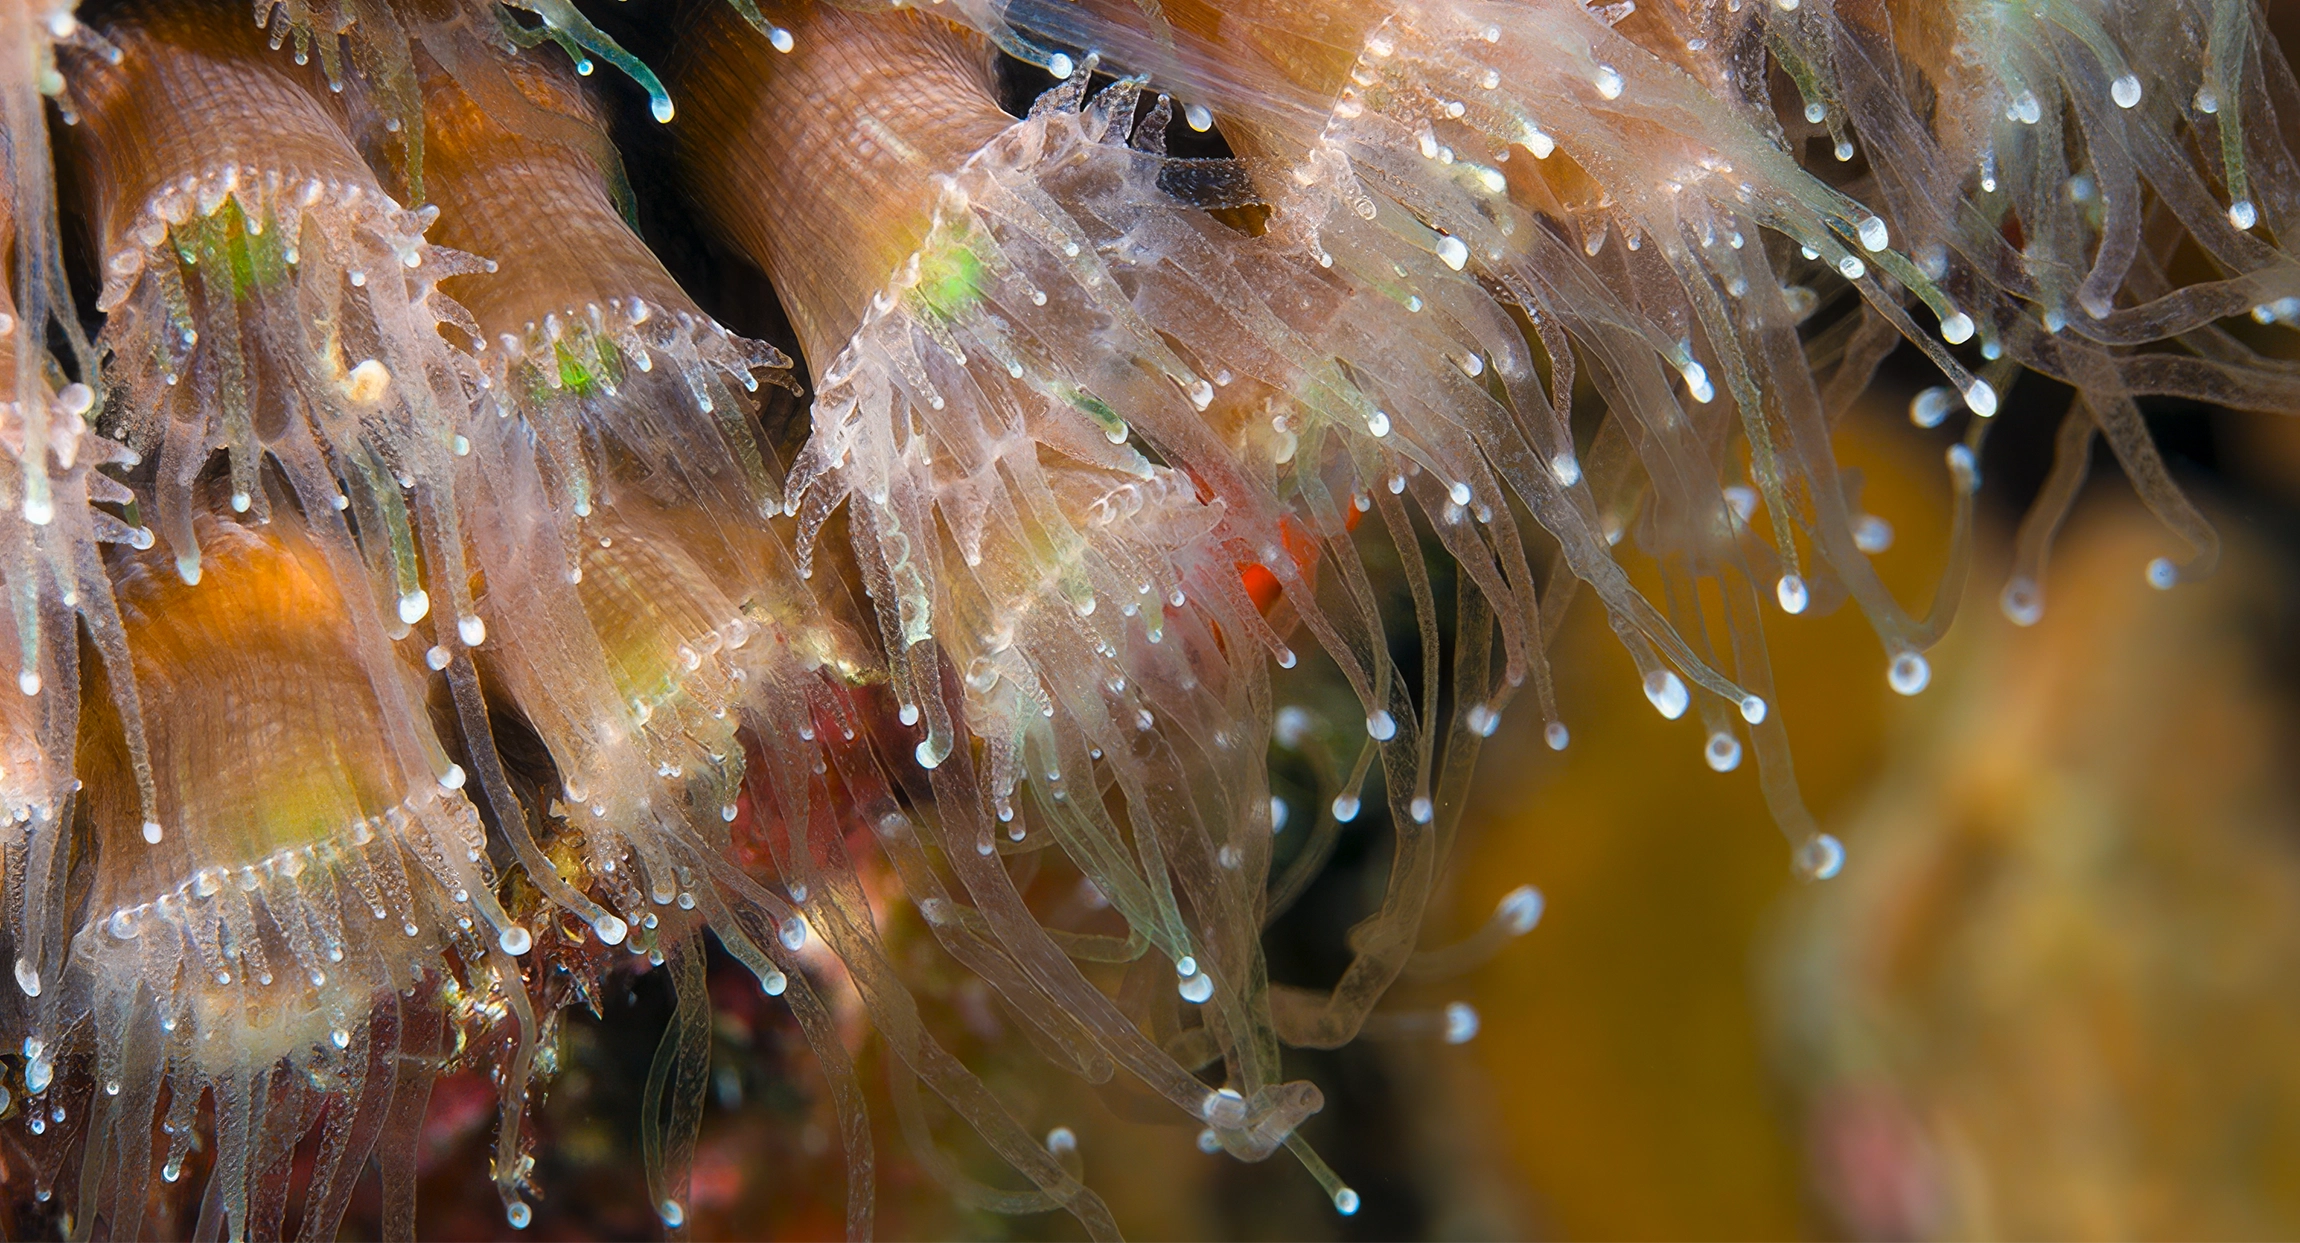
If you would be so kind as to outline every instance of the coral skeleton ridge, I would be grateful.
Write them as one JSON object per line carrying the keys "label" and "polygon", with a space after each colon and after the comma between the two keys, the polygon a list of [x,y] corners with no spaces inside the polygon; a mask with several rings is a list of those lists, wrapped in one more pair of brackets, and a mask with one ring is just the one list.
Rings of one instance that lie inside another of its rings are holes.
{"label": "coral skeleton ridge", "polygon": [[[1560,750],[1571,736],[1544,651],[1577,594],[1604,613],[1663,717],[1693,716],[1711,769],[1752,765],[1801,875],[1825,881],[1845,860],[1798,794],[1765,619],[1853,604],[1876,635],[1886,685],[1918,694],[1967,577],[1984,440],[2000,420],[2038,418],[2028,372],[2074,393],[1998,603],[2023,626],[2043,616],[2050,548],[2099,438],[2185,553],[2134,568],[2162,589],[2211,572],[2218,541],[2170,476],[2142,416],[2163,398],[2275,413],[2300,401],[2274,332],[2300,326],[2293,78],[2252,0],[1619,0],[1020,0],[871,5],[633,0],[632,51],[566,0],[0,0],[0,618],[21,693],[0,695],[0,924],[16,987],[0,1006],[8,1105],[0,1148],[70,1233],[331,1236],[370,1162],[381,1167],[387,1229],[412,1231],[413,1141],[435,1078],[484,1071],[498,1112],[492,1178],[511,1226],[535,1220],[531,1107],[548,1088],[559,1014],[633,974],[664,969],[679,1005],[646,1087],[646,1194],[667,1229],[683,1227],[706,1051],[705,934],[792,1012],[831,1087],[847,1155],[849,1233],[870,1232],[876,1170],[851,1010],[901,1085],[925,1084],[1031,1189],[1000,1192],[919,1157],[978,1208],[1067,1211],[1098,1237],[1123,1223],[922,1009],[922,955],[994,991],[1045,1061],[1090,1083],[1129,1079],[1239,1160],[1289,1150],[1345,1214],[1360,1202],[1298,1133],[1323,1100],[1284,1051],[1349,1043],[1397,980],[1460,968],[1533,927],[1540,895],[1517,890],[1470,943],[1417,948],[1482,742],[1519,710]],[[1873,416],[1894,353],[1936,374],[1907,410],[1937,452],[1950,555],[1926,599],[1896,596],[1872,561],[1893,539],[1833,447],[1844,421]],[[1331,988],[1273,981],[1262,934],[1360,818],[1387,826],[1387,878]],[[1276,798],[1277,762],[1317,771],[1315,815]],[[712,264],[763,278],[774,312],[726,299]]]}

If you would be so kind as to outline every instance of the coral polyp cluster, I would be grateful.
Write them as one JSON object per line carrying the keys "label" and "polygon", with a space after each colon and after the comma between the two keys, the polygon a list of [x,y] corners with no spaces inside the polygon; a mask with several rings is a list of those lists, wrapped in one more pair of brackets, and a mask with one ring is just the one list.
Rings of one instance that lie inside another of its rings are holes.
{"label": "coral polyp cluster", "polygon": [[[2282,409],[2300,390],[2258,331],[2300,316],[2280,229],[2300,207],[2275,111],[2293,85],[2249,2],[1833,5],[1812,0],[1071,3],[887,5],[649,0],[648,65],[566,0],[262,1],[116,0],[85,9],[0,1],[7,273],[0,290],[0,571],[22,695],[0,700],[0,864],[17,993],[0,1012],[39,1200],[80,1233],[332,1234],[372,1158],[392,1231],[412,1226],[412,1140],[440,1073],[480,1070],[499,1114],[492,1180],[511,1226],[531,1224],[538,1187],[525,1115],[549,1083],[560,1014],[659,967],[679,999],[644,1092],[647,1201],[681,1229],[708,1045],[707,945],[788,1005],[830,1084],[849,1170],[847,1229],[870,1231],[876,1158],[850,1014],[865,1017],[921,1165],[978,1208],[1069,1212],[1097,1236],[1121,1224],[1032,1117],[968,1066],[923,991],[955,971],[998,1000],[1048,1062],[1092,1084],[1130,1079],[1215,1152],[1297,1158],[1344,1214],[1360,1203],[1299,1133],[1324,1098],[1285,1053],[1351,1042],[1398,980],[1454,970],[1533,926],[1539,896],[1516,891],[1467,945],[1418,948],[1479,749],[1529,682],[1547,746],[1570,745],[1544,642],[1585,587],[1665,718],[1696,714],[1708,767],[1753,765],[1801,875],[1826,880],[1844,861],[1798,794],[1762,616],[1855,604],[1877,635],[1891,689],[1915,695],[1959,599],[1987,430],[2033,397],[2024,368],[2076,392],[2001,605],[2024,625],[2041,616],[2048,546],[2100,435],[2189,553],[2147,567],[2159,588],[2211,569],[2213,535],[2171,481],[2141,419],[2144,398]],[[1951,553],[1931,600],[1900,600],[1870,562],[1892,539],[1832,442],[1902,349],[1936,376],[1909,413],[1941,436]],[[1388,876],[1327,983],[1274,979],[1262,936],[1352,825],[1386,827]],[[1030,1190],[986,1187],[937,1151],[914,1103],[924,1082]],[[762,276],[781,317],[726,306],[699,249]]]}

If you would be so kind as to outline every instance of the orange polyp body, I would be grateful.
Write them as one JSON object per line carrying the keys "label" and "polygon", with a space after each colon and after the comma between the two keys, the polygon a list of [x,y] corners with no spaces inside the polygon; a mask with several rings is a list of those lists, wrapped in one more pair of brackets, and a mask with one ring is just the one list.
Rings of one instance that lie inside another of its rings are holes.
{"label": "orange polyp body", "polygon": [[[1265,0],[1247,4],[1211,3],[1206,0],[1161,4],[1159,13],[1172,33],[1171,52],[1189,64],[1194,72],[1241,82],[1266,84],[1276,105],[1328,103],[1340,92],[1369,32],[1383,22],[1388,12],[1382,4],[1305,0]],[[1223,133],[1240,155],[1300,158],[1300,135],[1272,130],[1252,116],[1231,118]],[[1102,20],[1139,25],[1144,11],[1122,0],[1094,0],[1081,6]]]}
{"label": "orange polyp body", "polygon": [[[117,912],[140,912],[183,890],[202,898],[218,883],[251,893],[324,871],[321,857],[396,850],[390,825],[421,821],[428,840],[410,849],[437,852],[456,884],[472,865],[462,856],[482,845],[479,823],[462,796],[439,785],[450,764],[435,742],[406,722],[394,724],[349,634],[344,600],[314,549],[276,524],[267,539],[233,523],[207,522],[202,533],[216,548],[215,583],[194,589],[145,559],[122,579],[121,599],[158,773],[160,841],[152,841],[123,773],[111,722],[96,712],[89,715],[87,800],[101,862],[91,900],[100,926]],[[420,935],[375,938],[386,975],[330,982],[324,994],[339,1008],[362,1005],[365,990],[405,978],[439,953],[439,933],[422,909],[423,872],[389,884],[418,906],[389,914],[391,932],[412,921]],[[291,961],[278,962],[281,996],[293,996],[304,980]],[[260,998],[264,1008],[288,1004],[244,985],[223,996]],[[197,997],[218,983],[188,971],[183,987]],[[371,923],[372,911],[349,910],[346,922]],[[377,859],[384,880],[405,864]],[[282,911],[280,934],[297,917]]]}
{"label": "orange polyp body", "polygon": [[[627,697],[658,696],[665,700],[703,692],[690,678],[718,664],[726,674],[739,667],[747,678],[785,676],[827,665],[844,678],[862,679],[865,656],[850,629],[797,582],[779,580],[776,570],[787,572],[787,552],[767,529],[710,520],[706,515],[631,498],[607,509],[589,531],[579,593]],[[745,692],[737,688],[714,692],[724,704],[742,701]]]}
{"label": "orange polyp body", "polygon": [[373,176],[346,135],[342,116],[315,76],[270,51],[247,23],[206,21],[196,8],[154,4],[115,18],[106,35],[123,50],[118,65],[88,57],[75,78],[83,103],[83,124],[72,131],[84,155],[109,289],[157,238],[138,235],[138,226],[153,220],[180,221],[195,209],[195,200],[231,188],[252,193],[265,181],[298,188],[314,179],[331,191],[374,184]]}
{"label": "orange polyp body", "polygon": [[719,5],[689,39],[713,53],[696,56],[682,83],[680,129],[692,146],[691,163],[714,174],[694,181],[705,216],[772,278],[808,355],[819,368],[835,358],[891,275],[927,236],[939,175],[950,175],[1012,123],[988,91],[990,48],[978,38],[921,13],[855,14],[824,3],[778,17],[794,30],[794,51],[780,54]]}
{"label": "orange polyp body", "polygon": [[[508,690],[555,753],[570,791],[570,824],[587,828],[596,824],[613,838],[634,830],[631,804],[648,800],[660,765],[669,761],[688,771],[669,791],[688,781],[713,786],[711,755],[741,771],[732,741],[738,718],[727,712],[742,691],[735,683],[767,645],[749,648],[756,627],[668,531],[674,522],[636,497],[600,510],[584,526],[581,581],[573,589],[596,643],[598,666],[572,678],[537,659],[550,649],[540,644],[499,644],[482,652],[482,667]],[[628,747],[646,757],[637,789],[620,758]],[[583,708],[613,715],[611,729],[586,718]],[[596,818],[583,804],[609,806],[610,815]],[[592,697],[576,689],[603,680]],[[524,619],[511,612],[514,634]],[[712,798],[712,820],[724,798]],[[731,798],[732,774],[722,783]]]}
{"label": "orange polyp body", "polygon": [[[340,764],[350,739],[374,738],[380,725],[365,675],[355,661],[337,664],[327,658],[352,655],[345,638],[331,633],[346,604],[315,555],[246,536],[241,528],[209,521],[202,526],[235,544],[218,570],[230,579],[220,591],[185,588],[138,565],[123,581],[122,598],[139,686],[149,688],[157,758],[181,778],[162,798],[162,821],[203,825],[198,843],[175,839],[156,852],[131,845],[143,835],[130,806],[118,805],[119,783],[102,782],[89,798],[106,835],[102,848],[139,868],[191,870],[209,863],[237,867],[309,838],[305,830],[364,818],[399,800],[392,788],[406,782],[387,765]],[[319,783],[307,816],[296,791],[280,787],[307,774]],[[349,709],[359,729],[347,739],[336,735],[334,713]],[[281,668],[303,669],[294,680],[277,680]]]}
{"label": "orange polyp body", "polygon": [[691,668],[679,649],[704,655],[691,641],[701,641],[712,655],[730,647],[730,625],[741,613],[664,528],[674,526],[669,515],[633,521],[634,505],[617,505],[593,528],[602,534],[585,548],[585,572],[580,594],[613,667],[618,688],[629,699],[665,702],[685,692],[688,673],[700,672],[700,663]]}
{"label": "orange polyp body", "polygon": [[556,64],[539,57],[498,60],[474,49],[459,60],[503,75],[488,101],[508,113],[488,109],[457,79],[423,59],[427,199],[441,209],[433,240],[494,262],[494,271],[451,279],[442,286],[471,312],[490,348],[506,335],[523,340],[555,315],[580,329],[585,309],[636,298],[660,310],[701,314],[624,221],[607,191],[614,151],[591,104]]}
{"label": "orange polyp body", "polygon": [[[518,1015],[521,1043],[503,1071],[506,1103],[517,1109],[533,1025],[517,975],[496,945],[524,951],[529,939],[495,903],[482,826],[427,721],[414,715],[414,673],[365,660],[351,608],[301,524],[284,507],[262,528],[204,517],[198,525],[212,559],[204,585],[186,586],[160,555],[146,554],[119,567],[119,594],[154,760],[159,821],[144,821],[114,719],[100,710],[84,717],[82,749],[96,873],[72,956],[79,994],[94,1014],[98,1096],[82,1181],[80,1212],[132,1234],[143,1211],[160,1088],[168,1087],[169,1182],[179,1174],[201,1093],[214,1090],[217,1156],[205,1213],[249,1233],[286,1203],[287,1188],[266,1185],[268,1151],[295,1142],[316,1117],[297,1101],[332,1102],[341,1118],[380,1108],[393,1089],[370,1082],[372,1063],[398,1061],[412,1016]],[[366,1152],[345,1153],[339,1138],[306,1203],[307,1220],[333,1220]],[[250,1088],[282,1073],[291,1085],[271,1100]],[[433,1066],[409,1043],[409,1084]]]}
{"label": "orange polyp body", "polygon": [[[442,282],[475,319],[474,360],[487,376],[475,397],[480,412],[516,417],[533,431],[550,501],[579,519],[627,487],[756,515],[772,507],[777,488],[748,417],[760,377],[788,387],[789,359],[770,346],[736,336],[697,308],[626,222],[608,188],[621,174],[604,125],[571,71],[553,59],[507,57],[467,36],[440,34],[426,47],[454,61],[453,75],[423,57],[422,89],[430,125],[426,184],[439,217],[431,236],[460,251],[485,257],[486,269]],[[574,539],[565,529],[547,538]]]}

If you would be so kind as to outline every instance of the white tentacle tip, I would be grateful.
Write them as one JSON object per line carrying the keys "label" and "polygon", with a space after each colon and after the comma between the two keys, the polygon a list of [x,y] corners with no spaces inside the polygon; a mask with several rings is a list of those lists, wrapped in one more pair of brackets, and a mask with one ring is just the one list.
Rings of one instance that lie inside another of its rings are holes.
{"label": "white tentacle tip", "polygon": [[1505,895],[1497,906],[1496,915],[1511,936],[1523,936],[1532,931],[1538,924],[1545,910],[1545,898],[1539,889],[1531,885],[1522,885]]}
{"label": "white tentacle tip", "polygon": [[1831,879],[1840,873],[1845,861],[1845,849],[1838,839],[1828,833],[1818,833],[1809,839],[1797,849],[1795,861],[1798,872],[1807,879],[1818,881]]}

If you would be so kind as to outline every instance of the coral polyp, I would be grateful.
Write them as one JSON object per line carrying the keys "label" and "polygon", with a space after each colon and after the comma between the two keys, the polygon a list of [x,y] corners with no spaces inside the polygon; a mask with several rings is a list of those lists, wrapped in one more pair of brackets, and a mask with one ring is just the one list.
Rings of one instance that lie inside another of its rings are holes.
{"label": "coral polyp", "polygon": [[[360,156],[336,102],[313,75],[270,53],[252,31],[207,22],[193,13],[164,6],[116,19],[107,29],[123,60],[88,64],[85,117],[75,136],[86,145],[91,218],[101,222],[105,338],[127,443],[157,461],[154,517],[188,583],[202,576],[191,491],[217,449],[228,462],[230,507],[244,513],[265,498],[257,477],[274,462],[307,510],[349,511],[362,530],[376,591],[392,602],[402,633],[438,603],[456,618],[471,616],[468,581],[461,571],[452,475],[458,424],[466,403],[458,359],[437,330],[469,319],[437,292],[437,280],[480,265],[423,241],[435,209],[410,211],[391,199]],[[430,530],[428,579],[413,545],[417,527]]]}
{"label": "coral polyp", "polygon": [[[1386,1032],[1476,1033],[1476,1012],[1380,1013],[1395,984],[1454,972],[1533,927],[1539,894],[1515,890],[1481,933],[1447,950],[1420,947],[1481,749],[1524,691],[1550,749],[1572,739],[1545,647],[1585,588],[1660,715],[1701,724],[1680,762],[1753,769],[1799,875],[1825,881],[1847,862],[1799,794],[1773,670],[1796,659],[1766,618],[1857,606],[1893,692],[1921,693],[1964,586],[1988,429],[2032,414],[2034,370],[2076,394],[2000,603],[2023,625],[2042,616],[2049,546],[2100,436],[2189,552],[2148,566],[2159,588],[2209,572],[2217,546],[2141,422],[2144,398],[2283,410],[2300,392],[2261,332],[2300,321],[2287,252],[2295,167],[2274,120],[2293,83],[2251,4],[1585,4],[1562,0],[814,3],[635,0],[629,21],[548,0],[105,0],[86,9],[0,1],[0,241],[0,623],[22,695],[0,698],[0,924],[18,987],[0,1017],[38,1210],[79,1234],[333,1235],[376,1164],[386,1231],[413,1230],[413,1156],[435,1080],[469,1071],[495,1121],[490,1193],[519,1228],[552,1196],[528,1122],[553,1087],[562,1018],[661,970],[675,1010],[641,1092],[644,1201],[667,1230],[688,1226],[720,963],[787,1008],[821,1070],[847,1167],[846,1229],[868,1234],[881,1184],[866,1067],[884,1071],[916,1166],[976,1209],[1068,1212],[1097,1237],[1124,1224],[1078,1171],[1075,1136],[978,1064],[985,1031],[1248,1162],[1287,1152],[1345,1215],[1363,1202],[1303,1136],[1326,1096],[1290,1053]],[[1929,379],[1908,411],[1937,454],[1946,558],[1928,600],[1906,601],[1872,562],[1893,540],[1838,448],[1893,355]],[[1378,841],[1385,871],[1322,981],[1277,966],[1265,936],[1347,834]],[[921,1083],[1026,1190],[989,1185],[934,1139]]]}
{"label": "coral polyp", "polygon": [[[996,108],[985,45],[928,18],[854,16],[821,7],[789,21],[798,45],[786,56],[727,19],[684,72],[695,120],[729,144],[698,147],[689,170],[709,215],[781,283],[804,345],[835,354],[818,381],[813,434],[796,459],[789,501],[808,557],[830,515],[843,509],[884,648],[908,753],[895,761],[926,771],[932,841],[984,918],[1009,998],[1067,1016],[1088,1058],[1109,1060],[1252,1156],[1267,1155],[1318,1100],[1314,1087],[1280,1082],[1271,1065],[1250,879],[1267,870],[1266,653],[1283,646],[1249,597],[1235,564],[1253,552],[1185,472],[1145,458],[1120,415],[1195,421],[1191,392],[1212,387],[1139,328],[1131,337],[1117,289],[1045,213],[1043,179],[1083,142],[1079,116],[1056,100],[1019,124]],[[1223,1012],[1221,1042],[1198,1056],[1227,1060],[1235,1089],[1226,1097],[1145,1036],[1036,922],[1000,858],[1057,846],[1133,928],[1128,959],[1152,949],[1173,965],[1173,996]],[[871,58],[906,64],[906,90],[870,101],[879,142],[853,146],[835,137],[866,97],[853,68]],[[763,70],[769,96],[798,108],[763,126],[739,94]],[[836,225],[843,211],[896,225],[896,251]],[[798,178],[786,145],[844,153],[835,167]],[[860,319],[843,345],[823,342],[820,326]],[[780,200],[800,209],[778,220],[759,209]]]}
{"label": "coral polyp", "polygon": [[[162,741],[152,757],[160,820],[142,814],[116,721],[93,711],[84,719],[85,812],[98,862],[87,896],[87,922],[73,938],[69,987],[94,1020],[94,1110],[78,1186],[85,1224],[108,1234],[141,1234],[151,1204],[154,1126],[167,1135],[159,1180],[177,1182],[192,1146],[204,1094],[215,1117],[208,1201],[217,1223],[234,1235],[278,1235],[289,1196],[276,1165],[325,1114],[332,1139],[301,1212],[306,1222],[333,1220],[397,1096],[415,1092],[427,1069],[401,1063],[412,1031],[446,1022],[450,994],[479,993],[509,1015],[504,1164],[512,1165],[534,1020],[514,959],[533,939],[497,905],[483,826],[417,700],[416,669],[364,661],[362,645],[383,643],[379,628],[355,617],[324,556],[295,520],[280,512],[260,527],[206,514],[195,520],[217,576],[204,590],[186,583],[156,550],[116,569],[146,729]],[[47,1075],[53,1049],[30,1050],[26,1086]]]}

